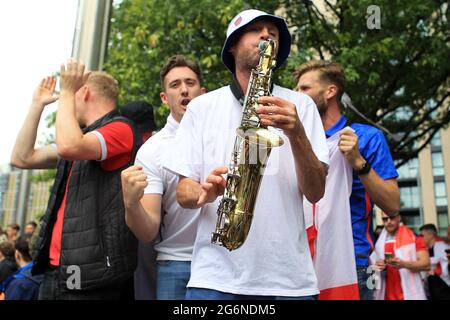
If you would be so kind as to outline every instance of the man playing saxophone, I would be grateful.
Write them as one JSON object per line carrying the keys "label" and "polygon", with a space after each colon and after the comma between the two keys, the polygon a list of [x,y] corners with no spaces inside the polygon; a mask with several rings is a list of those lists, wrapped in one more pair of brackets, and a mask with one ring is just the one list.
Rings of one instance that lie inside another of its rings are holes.
{"label": "man playing saxophone", "polygon": [[271,95],[258,98],[258,109],[259,123],[279,135],[285,143],[271,151],[255,204],[252,225],[245,242],[238,249],[231,251],[211,243],[211,233],[214,229],[220,198],[227,186],[225,176],[235,142],[236,130],[240,125],[243,111],[242,106],[252,70],[256,68],[260,60],[260,41],[271,39],[278,43],[275,71],[283,64],[290,52],[291,37],[284,19],[256,10],[245,10],[232,19],[227,30],[227,36],[222,52],[222,61],[234,76],[231,84],[198,97],[191,101],[171,147],[171,155],[163,161],[163,166],[180,176],[177,188],[177,200],[184,208],[202,208],[193,254],[190,279],[186,299],[239,299],[243,298],[294,299],[311,299],[318,294],[317,283],[308,246],[302,208],[302,195],[312,202],[320,200],[324,192],[328,150],[319,114],[313,101],[308,96],[276,85],[272,86]]}

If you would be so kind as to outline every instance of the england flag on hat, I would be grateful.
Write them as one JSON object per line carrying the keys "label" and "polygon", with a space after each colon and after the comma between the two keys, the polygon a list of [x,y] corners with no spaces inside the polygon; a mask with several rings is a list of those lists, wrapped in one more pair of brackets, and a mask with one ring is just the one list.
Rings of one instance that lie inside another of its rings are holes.
{"label": "england flag on hat", "polygon": [[235,72],[235,63],[233,55],[229,51],[234,39],[240,35],[244,27],[258,19],[264,17],[269,18],[277,27],[279,31],[279,48],[275,70],[279,68],[285,61],[289,55],[292,39],[286,23],[284,19],[259,10],[249,9],[241,12],[232,19],[227,30],[227,36],[222,51],[222,61],[227,68],[233,73]]}

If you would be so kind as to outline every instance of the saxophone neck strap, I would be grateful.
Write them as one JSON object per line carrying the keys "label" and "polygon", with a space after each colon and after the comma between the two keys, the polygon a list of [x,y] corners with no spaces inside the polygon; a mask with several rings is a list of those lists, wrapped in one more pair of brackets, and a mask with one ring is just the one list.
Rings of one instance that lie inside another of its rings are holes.
{"label": "saxophone neck strap", "polygon": [[245,95],[241,88],[237,79],[235,75],[233,75],[232,80],[230,86],[230,88],[232,92],[235,97],[239,102],[241,106],[243,106],[245,97]]}
{"label": "saxophone neck strap", "polygon": [[[243,106],[245,98],[245,95],[241,88],[239,83],[235,75],[233,74],[232,80],[230,86],[230,88],[235,98],[237,99],[241,106]],[[271,83],[270,90],[271,94],[273,91],[273,83]]]}

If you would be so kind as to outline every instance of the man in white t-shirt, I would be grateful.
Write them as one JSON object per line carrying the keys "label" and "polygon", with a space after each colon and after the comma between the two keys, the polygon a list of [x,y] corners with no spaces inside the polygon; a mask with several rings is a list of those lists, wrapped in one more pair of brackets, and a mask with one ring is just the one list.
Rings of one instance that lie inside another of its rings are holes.
{"label": "man in white t-shirt", "polygon": [[178,180],[178,176],[162,168],[162,159],[169,149],[187,106],[191,100],[205,91],[201,86],[201,75],[199,66],[193,61],[186,59],[179,54],[171,57],[161,71],[160,75],[163,90],[160,95],[161,101],[169,106],[170,112],[165,127],[159,132],[148,140],[138,151],[135,164],[122,172],[122,182],[127,224],[140,241],[150,242],[156,238],[154,249],[157,253],[156,298],[160,300],[184,299],[186,291],[186,285],[190,276],[190,263],[197,227],[197,223],[200,212],[196,209],[184,209],[176,202],[176,188]]}
{"label": "man in white t-shirt", "polygon": [[273,39],[278,41],[277,70],[283,63],[290,53],[291,37],[284,19],[256,10],[247,10],[238,14],[229,24],[226,41],[222,53],[222,61],[234,76],[231,86],[223,87],[192,100],[182,120],[169,155],[163,162],[163,166],[181,176],[177,188],[177,200],[184,208],[202,208],[194,248],[191,267],[191,278],[188,284],[186,299],[246,299],[250,298],[287,299],[311,299],[318,294],[317,281],[308,247],[302,204],[303,195],[313,203],[323,197],[328,160],[328,149],[319,114],[313,101],[307,95],[274,85],[271,97],[263,97],[258,100],[261,105],[257,110],[261,118],[261,123],[279,134],[284,140],[283,146],[273,149],[267,164],[255,205],[253,221],[247,239],[241,247],[233,251],[211,243],[211,236],[217,220],[217,209],[226,184],[224,177],[230,160],[236,133],[242,118],[242,99],[246,91],[251,70],[257,66],[260,56],[258,45],[261,40]]}

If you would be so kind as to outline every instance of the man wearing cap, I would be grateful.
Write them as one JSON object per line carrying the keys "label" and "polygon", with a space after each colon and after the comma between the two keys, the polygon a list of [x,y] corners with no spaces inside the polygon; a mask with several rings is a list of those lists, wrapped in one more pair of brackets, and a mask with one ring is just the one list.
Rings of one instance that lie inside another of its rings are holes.
{"label": "man wearing cap", "polygon": [[156,273],[156,299],[163,300],[184,299],[186,292],[186,285],[190,276],[190,264],[199,215],[199,209],[184,209],[176,202],[176,188],[178,180],[178,176],[162,168],[162,159],[166,156],[184,113],[189,102],[196,97],[204,93],[205,89],[201,87],[201,75],[199,66],[194,62],[180,55],[170,57],[160,73],[161,83],[163,90],[160,94],[161,101],[169,106],[170,114],[164,128],[145,143],[138,151],[135,165],[122,172],[122,181],[126,211],[126,222],[140,241],[149,242],[155,239],[155,244],[154,248],[157,254]]}
{"label": "man wearing cap", "polygon": [[247,88],[251,70],[256,67],[260,59],[259,42],[270,38],[277,41],[278,47],[276,70],[284,63],[290,53],[291,37],[284,19],[256,10],[245,10],[230,21],[221,59],[233,76],[232,85],[223,87],[194,99],[190,104],[180,124],[170,155],[163,164],[166,168],[178,174],[180,178],[177,188],[177,200],[184,208],[201,208],[199,224],[194,247],[190,278],[186,298],[191,299],[236,299],[247,298],[290,299],[311,299],[318,294],[317,281],[309,252],[302,208],[302,196],[315,203],[323,196],[328,158],[328,150],[319,114],[313,101],[307,95],[274,85],[271,97],[260,97],[258,111],[262,124],[277,132],[285,141],[284,145],[272,150],[256,201],[252,226],[245,243],[238,249],[230,252],[225,248],[211,243],[211,236],[217,220],[217,209],[226,184],[222,175],[226,173],[235,140],[235,130],[240,124],[242,116],[242,101]]}
{"label": "man wearing cap", "polygon": [[123,116],[130,119],[136,124],[138,132],[142,138],[142,143],[146,142],[152,135],[152,134],[157,128],[154,120],[153,107],[152,105],[145,101],[133,101],[126,104],[122,107],[120,111]]}

